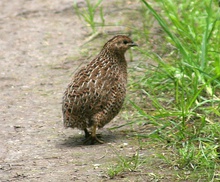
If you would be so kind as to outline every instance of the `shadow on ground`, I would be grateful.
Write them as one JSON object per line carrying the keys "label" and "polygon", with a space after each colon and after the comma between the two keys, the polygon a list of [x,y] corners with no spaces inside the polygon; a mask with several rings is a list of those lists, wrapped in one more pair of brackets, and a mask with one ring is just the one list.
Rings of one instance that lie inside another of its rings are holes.
{"label": "shadow on ground", "polygon": [[[126,134],[121,131],[117,130],[112,131],[108,129],[102,129],[97,135],[99,136],[97,137],[104,141],[104,144],[95,143],[94,145],[105,145],[107,143],[116,143],[121,140],[126,138]],[[61,147],[59,148],[68,147],[73,148],[75,147],[88,146],[89,148],[90,144],[84,144],[85,138],[83,134],[84,133],[80,134],[82,135],[70,136],[63,141],[58,143],[57,143],[56,147]]]}

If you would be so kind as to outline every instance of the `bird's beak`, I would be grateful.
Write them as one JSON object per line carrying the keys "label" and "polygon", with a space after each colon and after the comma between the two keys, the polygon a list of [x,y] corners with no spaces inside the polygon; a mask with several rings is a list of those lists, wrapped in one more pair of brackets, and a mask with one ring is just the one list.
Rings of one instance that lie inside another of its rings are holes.
{"label": "bird's beak", "polygon": [[128,44],[130,47],[138,46],[138,44],[137,44],[133,42]]}

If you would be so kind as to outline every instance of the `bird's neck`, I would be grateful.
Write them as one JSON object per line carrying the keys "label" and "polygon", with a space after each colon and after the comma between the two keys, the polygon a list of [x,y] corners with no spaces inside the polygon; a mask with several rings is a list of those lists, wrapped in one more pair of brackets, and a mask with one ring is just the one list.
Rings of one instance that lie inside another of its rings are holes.
{"label": "bird's neck", "polygon": [[125,54],[120,52],[121,53],[110,51],[109,52],[107,51],[106,50],[103,56],[105,56],[106,59],[107,57],[110,59],[108,59],[111,63],[116,65],[120,71],[121,75],[121,77],[120,75],[121,79],[126,80],[124,81],[126,84],[127,80],[126,82],[127,78],[127,63],[125,58]]}
{"label": "bird's neck", "polygon": [[116,63],[123,64],[123,63],[127,65],[126,62],[125,58],[125,54],[117,51],[111,51],[113,50],[109,51],[107,50],[103,50],[100,52],[100,56],[102,56],[109,59],[109,61],[115,62]]}

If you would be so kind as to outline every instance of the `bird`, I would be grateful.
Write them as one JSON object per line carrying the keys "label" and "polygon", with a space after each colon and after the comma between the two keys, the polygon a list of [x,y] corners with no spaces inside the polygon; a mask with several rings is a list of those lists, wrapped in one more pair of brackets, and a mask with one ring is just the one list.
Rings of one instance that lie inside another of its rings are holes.
{"label": "bird", "polygon": [[125,52],[130,48],[138,45],[132,41],[132,39],[124,35],[115,36],[105,43],[99,54],[88,64],[80,69],[76,73],[72,78],[63,95],[62,102],[63,123],[65,128],[77,128],[84,131],[85,135],[85,139],[84,143],[86,144],[105,143],[96,134],[97,129],[104,127],[108,123],[118,114],[122,107],[126,95],[127,73],[127,63],[125,57]]}

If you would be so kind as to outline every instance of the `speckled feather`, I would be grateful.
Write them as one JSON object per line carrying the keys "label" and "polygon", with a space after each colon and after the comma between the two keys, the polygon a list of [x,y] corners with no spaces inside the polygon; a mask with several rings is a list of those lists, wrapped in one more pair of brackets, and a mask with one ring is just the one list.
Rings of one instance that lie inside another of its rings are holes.
{"label": "speckled feather", "polygon": [[68,86],[64,94],[62,108],[63,114],[64,126],[67,127],[77,128],[83,130],[91,127],[95,124],[99,129],[111,121],[119,112],[123,104],[126,93],[127,73],[127,65],[124,54],[131,46],[136,46],[129,37],[120,35],[114,37],[106,43],[101,51],[93,61],[92,61],[86,66],[80,69],[74,76],[72,80]]}

